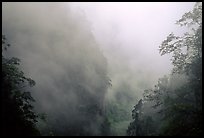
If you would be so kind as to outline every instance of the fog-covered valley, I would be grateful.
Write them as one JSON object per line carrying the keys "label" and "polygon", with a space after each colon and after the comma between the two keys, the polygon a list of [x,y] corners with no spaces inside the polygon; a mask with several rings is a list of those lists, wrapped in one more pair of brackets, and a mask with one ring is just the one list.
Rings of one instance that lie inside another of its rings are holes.
{"label": "fog-covered valley", "polygon": [[[3,135],[49,135],[59,136],[72,135],[76,136],[109,135],[114,136],[127,135],[131,136],[150,135],[199,135],[203,132],[200,123],[199,125],[202,109],[202,43],[202,3],[196,3],[192,2],[180,3],[167,2],[163,3],[143,3],[139,2],[131,3],[88,3],[84,2],[76,3],[12,3],[3,2],[2,7],[2,92],[1,120],[3,120],[1,131]],[[188,122],[187,118],[195,118]],[[175,120],[182,120],[177,124]],[[182,126],[188,126],[184,130]]]}

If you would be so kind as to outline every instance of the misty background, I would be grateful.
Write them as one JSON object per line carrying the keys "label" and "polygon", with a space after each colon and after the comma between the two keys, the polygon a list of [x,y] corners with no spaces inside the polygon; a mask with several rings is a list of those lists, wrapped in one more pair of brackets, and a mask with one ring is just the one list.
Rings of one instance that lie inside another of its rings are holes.
{"label": "misty background", "polygon": [[157,82],[158,77],[161,77],[166,74],[169,74],[171,67],[170,55],[162,57],[160,56],[158,48],[161,43],[171,31],[177,34],[181,34],[187,30],[186,28],[181,28],[174,23],[187,11],[193,8],[194,2],[186,2],[188,3],[178,2],[174,3],[170,2],[150,2],[146,3],[138,2],[129,2],[125,3],[119,2],[118,3],[112,2],[97,3],[71,3],[70,6],[72,11],[84,14],[91,24],[91,30],[100,46],[108,62],[109,73],[113,84],[109,94],[113,94],[120,85],[125,83],[129,84],[129,88],[140,97],[141,92],[139,91],[145,88],[150,87]]}
{"label": "misty background", "polygon": [[[118,122],[112,123],[111,127],[114,135],[125,135],[125,131],[131,119],[131,110],[141,97],[144,89],[153,87],[158,78],[170,73],[171,67],[170,55],[161,57],[158,48],[161,43],[171,31],[177,34],[182,34],[185,30],[175,25],[175,22],[186,12],[193,8],[194,2],[178,3],[156,3],[104,3],[71,3],[2,3],[2,32],[7,38],[13,48],[8,49],[7,56],[13,56],[21,59],[21,67],[27,75],[36,81],[36,85],[32,90],[32,94],[35,100],[35,110],[42,113],[46,113],[47,119],[47,123],[38,123],[43,132],[50,131],[56,131],[52,133],[62,135],[67,135],[71,132],[81,133],[73,129],[75,125],[83,124],[87,124],[86,127],[78,128],[87,134],[100,135],[100,126],[104,119],[101,114],[110,108],[115,108],[112,103],[122,106],[127,110],[123,109],[127,116],[125,120]],[[83,114],[83,110],[86,106],[91,108],[94,104],[98,110],[94,115]],[[63,127],[69,132],[64,133]]]}

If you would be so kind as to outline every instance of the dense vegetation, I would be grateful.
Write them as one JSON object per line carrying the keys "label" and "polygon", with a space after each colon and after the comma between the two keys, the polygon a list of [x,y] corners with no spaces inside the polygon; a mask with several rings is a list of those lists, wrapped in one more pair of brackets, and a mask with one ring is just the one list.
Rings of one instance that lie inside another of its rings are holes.
{"label": "dense vegetation", "polygon": [[3,52],[11,45],[7,44],[5,36],[2,35],[2,65],[1,96],[1,131],[2,135],[11,135],[15,136],[32,135],[38,135],[40,134],[35,125],[36,121],[37,123],[38,116],[33,110],[33,106],[31,102],[34,102],[34,100],[30,92],[29,92],[27,87],[31,86],[31,87],[35,85],[35,81],[30,78],[25,77],[23,71],[20,70],[18,66],[20,64],[20,60],[19,59],[14,57],[10,58],[6,58],[3,54]]}
{"label": "dense vegetation", "polygon": [[[185,33],[184,36],[175,36],[172,32],[162,43],[160,47],[159,46],[161,55],[164,55],[169,53],[173,53],[172,63],[174,67],[170,76],[165,76],[159,80],[157,85],[152,89],[145,90],[144,94],[144,98],[139,101],[132,112],[132,116],[134,120],[128,127],[127,134],[131,136],[150,135],[183,135],[188,136],[190,135],[197,136],[202,134],[202,3],[197,3],[192,11],[184,14],[181,19],[177,21],[178,25],[191,27],[190,31]],[[154,110],[153,114],[148,114],[148,110]]]}

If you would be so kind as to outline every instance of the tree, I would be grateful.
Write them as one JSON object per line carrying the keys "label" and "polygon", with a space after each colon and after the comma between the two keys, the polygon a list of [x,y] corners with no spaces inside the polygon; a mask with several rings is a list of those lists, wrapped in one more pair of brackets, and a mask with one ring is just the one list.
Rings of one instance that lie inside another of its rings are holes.
{"label": "tree", "polygon": [[154,122],[153,118],[149,115],[148,114],[144,114],[145,105],[144,100],[140,99],[137,105],[135,105],[133,110],[132,113],[132,118],[134,119],[133,122],[131,122],[127,130],[127,135],[130,136],[149,136],[153,135],[154,130],[155,130],[154,126]]}
{"label": "tree", "polygon": [[16,136],[31,135],[40,135],[39,131],[36,129],[35,124],[37,121],[38,115],[33,111],[33,107],[31,103],[31,102],[35,102],[29,91],[25,90],[29,86],[31,87],[35,85],[35,81],[30,78],[25,77],[23,72],[18,68],[19,63],[20,65],[20,60],[17,58],[13,57],[9,59],[4,57],[3,53],[10,45],[6,43],[6,39],[4,35],[2,35],[2,70],[1,97],[1,135],[7,136],[12,135]]}
{"label": "tree", "polygon": [[141,125],[141,121],[140,117],[142,113],[142,100],[143,99],[139,100],[138,104],[134,106],[134,108],[132,112],[132,118],[135,120],[131,123],[130,124],[127,131],[127,135],[132,136],[141,136],[141,128],[142,130]]}
{"label": "tree", "polygon": [[[168,39],[164,41],[160,47],[160,51],[161,55],[169,53],[173,53],[173,57],[172,62],[174,66],[173,73],[184,74],[188,76],[188,82],[180,88],[174,91],[177,93],[177,98],[172,99],[173,101],[171,107],[166,112],[167,118],[170,118],[174,112],[174,117],[169,121],[169,125],[164,129],[165,134],[170,134],[170,135],[174,134],[179,135],[179,134],[186,135],[198,135],[202,134],[202,3],[196,3],[193,10],[184,14],[181,19],[177,21],[177,24],[190,27],[190,31],[185,33],[183,37],[176,36],[172,33],[166,38]],[[182,48],[187,50],[184,52],[182,52]]]}
{"label": "tree", "polygon": [[[159,48],[161,56],[172,52],[173,55],[171,60],[174,67],[170,76],[165,76],[159,80],[157,84],[154,89],[144,90],[144,102],[154,103],[152,107],[158,112],[157,116],[160,118],[156,123],[159,130],[154,134],[159,135],[177,135],[175,136],[182,135],[188,136],[193,135],[193,136],[202,135],[202,71],[202,3],[196,3],[193,10],[184,14],[181,19],[176,23],[182,26],[187,26],[191,29],[182,36],[176,36],[172,33],[164,40]],[[148,135],[145,132],[144,135]]]}
{"label": "tree", "polygon": [[159,47],[160,54],[163,55],[170,53],[173,53],[172,64],[174,65],[173,72],[174,73],[185,73],[189,74],[192,69],[192,65],[195,61],[196,60],[202,58],[202,3],[196,3],[192,12],[188,12],[183,15],[181,19],[177,21],[177,24],[181,26],[187,26],[191,29],[187,32],[183,34],[185,35],[181,36],[176,36],[172,33],[170,33],[166,40],[165,39]]}

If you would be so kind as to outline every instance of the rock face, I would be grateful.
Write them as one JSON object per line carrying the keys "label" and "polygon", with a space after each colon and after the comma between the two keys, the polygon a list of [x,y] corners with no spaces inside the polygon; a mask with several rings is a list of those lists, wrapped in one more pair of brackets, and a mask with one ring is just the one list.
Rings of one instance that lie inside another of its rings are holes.
{"label": "rock face", "polygon": [[40,123],[39,127],[43,134],[47,135],[49,131],[55,135],[101,135],[101,125],[104,120],[103,114],[104,110],[103,104],[108,85],[107,66],[106,60],[93,37],[91,32],[91,28],[85,18],[78,13],[72,13],[66,4],[52,3],[3,3],[2,24],[3,32],[7,37],[9,42],[12,46],[8,51],[8,56],[11,55],[20,58],[22,67],[25,73],[30,76],[36,81],[36,85],[32,92],[33,97],[36,99],[35,109],[39,112],[45,113],[47,116],[47,120],[46,124]]}

